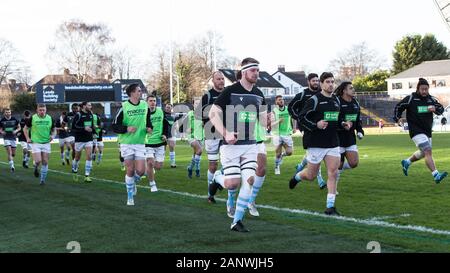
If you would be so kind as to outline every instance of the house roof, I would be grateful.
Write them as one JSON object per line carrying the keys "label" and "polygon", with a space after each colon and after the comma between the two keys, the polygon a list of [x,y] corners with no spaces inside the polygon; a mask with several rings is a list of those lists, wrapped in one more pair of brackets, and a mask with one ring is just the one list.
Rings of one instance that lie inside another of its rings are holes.
{"label": "house roof", "polygon": [[[256,84],[257,87],[262,88],[285,88],[277,81],[268,73],[264,71],[260,71],[258,80]],[[219,69],[224,75],[224,76],[232,82],[236,82],[236,74],[237,70],[227,69]]]}
{"label": "house roof", "polygon": [[437,61],[427,61],[413,67],[387,79],[389,80],[397,79],[412,78],[426,77],[445,76],[450,76],[450,60],[441,60]]}
{"label": "house roof", "polygon": [[304,71],[296,71],[288,72],[278,71],[273,74],[274,76],[277,72],[281,73],[295,82],[299,84],[304,87],[309,85],[308,84],[308,83],[306,75]]}
{"label": "house roof", "polygon": [[141,89],[143,93],[148,93],[148,91],[146,87],[143,83],[142,80],[138,79],[117,79],[112,82],[113,83],[118,83],[122,84],[127,85],[135,83],[137,83],[139,84]]}

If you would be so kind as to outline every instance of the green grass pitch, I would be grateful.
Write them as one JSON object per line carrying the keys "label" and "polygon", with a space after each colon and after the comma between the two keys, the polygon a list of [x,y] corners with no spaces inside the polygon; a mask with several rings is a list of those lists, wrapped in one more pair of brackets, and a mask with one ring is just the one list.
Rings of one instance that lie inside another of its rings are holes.
{"label": "green grass pitch", "polygon": [[[159,192],[151,193],[148,187],[148,181],[141,181],[134,207],[127,207],[124,174],[119,167],[117,143],[107,143],[103,161],[100,166],[94,165],[92,173],[93,183],[73,182],[69,166],[62,166],[59,157],[59,146],[53,145],[48,177],[46,186],[40,186],[31,169],[26,170],[21,167],[21,147],[17,148],[16,173],[10,173],[3,148],[0,155],[0,252],[70,252],[66,248],[68,242],[75,241],[80,243],[82,252],[221,252],[240,253],[263,252],[287,253],[298,252],[370,252],[366,245],[372,240],[380,243],[382,252],[450,252],[450,178],[445,179],[440,185],[435,184],[423,161],[413,164],[408,177],[403,176],[400,161],[415,151],[414,145],[406,134],[367,136],[359,144],[360,164],[357,169],[345,172],[341,177],[336,205],[343,218],[323,217],[327,190],[320,191],[316,182],[302,182],[293,190],[288,190],[288,182],[294,171],[294,166],[305,155],[298,138],[294,140],[296,144],[294,156],[284,159],[280,176],[273,175],[274,161],[273,147],[268,143],[268,172],[266,181],[257,199],[261,216],[256,218],[246,214],[244,222],[251,232],[247,234],[240,234],[229,231],[231,220],[226,215],[225,203],[221,201],[214,205],[206,202],[207,187],[206,176],[207,167],[206,152],[202,157],[200,178],[187,179],[186,167],[191,157],[191,150],[186,143],[179,141],[176,149],[178,169],[170,169],[167,156],[164,168],[156,174]],[[450,158],[448,154],[450,143],[450,134],[435,134],[433,138],[433,153],[439,171],[450,171]],[[217,196],[224,199],[227,195],[225,189]],[[80,173],[84,173],[84,160],[80,165]]]}

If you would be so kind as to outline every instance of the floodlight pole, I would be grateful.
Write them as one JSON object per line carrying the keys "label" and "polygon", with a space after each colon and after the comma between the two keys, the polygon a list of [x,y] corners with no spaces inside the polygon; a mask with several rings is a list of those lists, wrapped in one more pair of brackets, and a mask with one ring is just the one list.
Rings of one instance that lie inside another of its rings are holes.
{"label": "floodlight pole", "polygon": [[435,0],[433,1],[438,9],[440,14],[446,25],[448,30],[450,31],[450,22],[449,20],[450,18],[445,18],[443,11],[445,8],[449,7],[450,4],[448,4],[444,7],[442,8],[439,4],[437,0]]}

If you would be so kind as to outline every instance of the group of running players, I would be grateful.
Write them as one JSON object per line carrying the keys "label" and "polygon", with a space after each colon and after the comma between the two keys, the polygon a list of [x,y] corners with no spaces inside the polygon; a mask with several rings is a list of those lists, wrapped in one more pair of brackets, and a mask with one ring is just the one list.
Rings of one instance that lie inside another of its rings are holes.
{"label": "group of running players", "polygon": [[[319,75],[312,73],[308,75],[308,88],[300,93],[286,106],[282,96],[277,96],[271,110],[267,104],[264,95],[256,86],[259,75],[259,62],[251,57],[241,61],[241,67],[236,76],[236,82],[225,88],[225,77],[219,70],[212,74],[213,88],[205,93],[200,102],[194,105],[194,109],[183,115],[174,115],[170,103],[163,110],[157,106],[155,95],[148,95],[146,101],[142,100],[142,92],[138,84],[131,84],[126,89],[129,100],[124,102],[114,118],[112,127],[118,138],[121,160],[124,164],[128,206],[134,206],[137,192],[137,185],[144,175],[148,177],[151,192],[157,191],[155,172],[161,169],[165,156],[165,147],[169,144],[171,168],[176,168],[174,123],[182,123],[193,151],[191,163],[187,166],[187,174],[190,179],[195,169],[196,176],[200,177],[200,159],[204,145],[208,159],[207,186],[209,203],[216,203],[215,196],[218,190],[227,189],[228,195],[226,206],[228,216],[233,219],[231,231],[248,232],[242,221],[246,210],[253,216],[259,216],[255,200],[265,180],[267,169],[267,155],[265,143],[270,132],[275,149],[275,175],[279,175],[284,157],[293,155],[293,135],[299,129],[303,134],[303,148],[307,150],[306,155],[296,167],[296,172],[289,182],[289,188],[293,189],[303,181],[312,181],[317,177],[319,189],[328,189],[325,215],[339,215],[335,205],[339,177],[344,170],[356,168],[359,162],[357,139],[361,140],[364,136],[361,120],[360,106],[355,98],[355,91],[351,82],[342,82],[336,89],[334,75],[328,72]],[[40,178],[41,185],[45,185],[51,141],[59,133],[62,165],[69,164],[71,158],[74,180],[78,181],[78,170],[82,149],[86,152],[85,182],[91,182],[90,173],[95,159],[99,165],[103,155],[102,136],[104,132],[103,124],[98,116],[92,113],[92,103],[84,102],[79,105],[74,104],[69,114],[63,113],[55,124],[46,111],[45,105],[38,105],[36,114],[32,115],[27,110],[20,122],[13,117],[9,108],[4,112],[4,116],[0,121],[0,132],[3,136],[11,171],[14,171],[15,139],[19,138],[24,151],[23,167],[27,168],[31,150],[33,155],[35,176]],[[440,115],[445,110],[435,98],[429,95],[429,83],[420,78],[416,92],[401,101],[396,107],[394,121],[403,123],[402,114],[405,110],[411,138],[420,150],[401,162],[405,176],[412,163],[424,157],[436,183],[440,183],[448,174],[437,171],[431,153],[431,132],[433,113]],[[327,182],[321,176],[321,161],[325,162],[327,173]]]}

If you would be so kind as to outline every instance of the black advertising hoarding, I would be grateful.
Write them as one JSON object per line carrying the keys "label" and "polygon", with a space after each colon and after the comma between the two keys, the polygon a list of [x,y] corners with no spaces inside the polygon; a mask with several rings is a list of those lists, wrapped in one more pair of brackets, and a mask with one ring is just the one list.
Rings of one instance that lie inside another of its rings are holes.
{"label": "black advertising hoarding", "polygon": [[58,104],[80,102],[86,101],[93,102],[123,102],[122,86],[119,84],[56,84],[54,85],[38,85],[36,91],[36,97],[37,103],[50,104]]}

